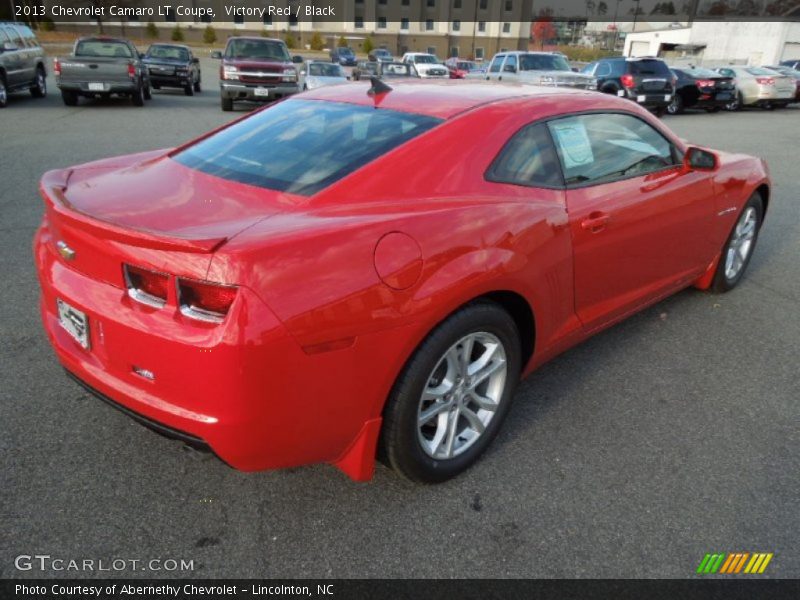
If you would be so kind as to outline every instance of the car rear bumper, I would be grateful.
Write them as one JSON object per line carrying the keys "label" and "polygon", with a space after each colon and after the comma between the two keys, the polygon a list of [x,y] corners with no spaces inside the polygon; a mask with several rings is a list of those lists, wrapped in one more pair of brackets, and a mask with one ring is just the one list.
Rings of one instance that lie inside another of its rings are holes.
{"label": "car rear bumper", "polygon": [[89,81],[73,82],[74,81],[64,82],[57,79],[57,85],[60,90],[65,91],[88,95],[109,94],[133,94],[138,88],[138,83],[133,81],[127,82],[115,82],[111,83],[103,82],[91,82],[92,83],[103,83],[103,90],[89,90],[90,83]]}
{"label": "car rear bumper", "polygon": [[642,106],[648,108],[664,108],[670,104],[672,100],[672,93],[663,92],[655,93],[651,92],[645,93],[640,93],[630,90],[622,90],[622,95]]}
{"label": "car rear bumper", "polygon": [[261,86],[254,84],[231,83],[230,82],[220,83],[220,92],[223,98],[240,101],[262,102],[266,102],[278,99],[298,93],[300,90],[298,83],[285,83],[277,85]]}

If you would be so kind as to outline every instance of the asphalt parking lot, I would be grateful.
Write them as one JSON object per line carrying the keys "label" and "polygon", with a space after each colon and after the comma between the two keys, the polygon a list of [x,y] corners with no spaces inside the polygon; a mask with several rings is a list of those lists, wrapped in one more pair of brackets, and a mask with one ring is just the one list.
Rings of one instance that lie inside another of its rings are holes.
{"label": "asphalt parking lot", "polygon": [[380,464],[371,484],[355,484],[329,465],[247,475],[151,432],[93,398],[62,373],[39,325],[37,283],[29,244],[43,211],[36,184],[43,171],[112,155],[172,146],[244,113],[221,113],[214,64],[204,60],[204,92],[189,98],[180,90],[156,92],[144,109],[123,100],[81,102],[79,108],[65,108],[51,78],[49,96],[42,101],[18,94],[0,114],[0,307],[0,396],[0,577],[65,576],[64,572],[17,571],[13,559],[20,554],[45,554],[66,559],[193,559],[194,572],[120,572],[127,576],[278,577],[690,577],[706,552],[774,552],[766,577],[800,577],[800,317],[800,209],[797,154],[800,109],[709,114],[698,112],[665,119],[682,138],[720,149],[766,157],[775,180],[769,215],[744,282],[732,293],[719,297],[687,289],[550,362],[522,384],[502,433],[478,465],[456,480],[429,488],[406,483]]}

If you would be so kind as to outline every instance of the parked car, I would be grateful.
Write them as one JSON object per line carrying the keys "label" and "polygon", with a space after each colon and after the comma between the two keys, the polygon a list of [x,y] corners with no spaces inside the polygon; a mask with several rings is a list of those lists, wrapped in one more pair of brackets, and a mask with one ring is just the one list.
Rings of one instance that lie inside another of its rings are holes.
{"label": "parked car", "polygon": [[413,52],[408,52],[403,55],[401,62],[414,65],[416,72],[420,78],[449,78],[449,71],[438,57],[432,54]]}
{"label": "parked car", "polygon": [[[613,96],[534,86],[504,86],[465,82],[457,87],[384,80],[379,96],[368,94],[367,83],[330,87],[289,98],[174,149],[152,151],[49,171],[39,183],[46,210],[33,244],[44,330],[65,370],[100,397],[163,432],[211,449],[229,465],[250,471],[328,461],[358,481],[372,477],[377,445],[390,466],[414,481],[439,482],[457,475],[476,461],[500,430],[520,378],[572,345],[690,285],[722,293],[741,284],[770,201],[770,180],[763,160],[688,145],[640,106]],[[548,410],[569,410],[564,397]],[[670,428],[669,412],[655,414]]]}
{"label": "parked car", "polygon": [[191,96],[196,92],[201,92],[201,71],[198,58],[195,57],[189,47],[182,45],[158,43],[149,47],[142,60],[148,71],[151,85],[154,90],[163,87],[182,88],[186,96]]}
{"label": "parked car", "polygon": [[130,97],[134,106],[142,107],[151,97],[151,88],[148,70],[142,61],[141,56],[134,44],[127,39],[104,36],[81,37],[75,42],[72,54],[66,57],[54,59],[54,72],[65,106],[77,106],[80,97],[106,98],[113,95]]}
{"label": "parked car", "polygon": [[445,61],[445,65],[449,71],[451,79],[465,79],[469,73],[480,70],[476,62],[458,58],[450,58]]}
{"label": "parked car", "polygon": [[785,60],[780,62],[780,66],[783,66],[791,68],[795,70],[800,70],[800,59],[791,59],[789,60]]}
{"label": "parked car", "polygon": [[782,108],[794,100],[796,86],[793,79],[762,67],[757,67],[732,65],[718,68],[715,70],[724,76],[733,78],[737,90],[737,94],[734,100],[725,107],[729,110],[738,110],[745,106],[757,106],[765,109]]}
{"label": "parked car", "polygon": [[586,74],[573,72],[565,58],[559,54],[548,52],[503,52],[495,55],[490,64],[486,78],[493,81],[512,83],[518,82],[559,87],[568,87],[593,90],[597,88],[597,82],[593,76]]}
{"label": "parked car", "polygon": [[30,91],[33,97],[40,98],[45,97],[47,92],[45,58],[44,52],[30,28],[21,24],[0,22],[0,108],[4,108],[7,104],[9,94],[20,91]]}
{"label": "parked car", "polygon": [[794,98],[794,102],[800,102],[800,71],[783,65],[778,65],[776,66],[766,66],[765,68],[775,71],[785,76],[789,77],[795,81],[796,89]]}
{"label": "parked car", "polygon": [[375,58],[379,62],[393,62],[394,58],[392,54],[387,49],[383,48],[379,48],[372,51],[371,56]]}
{"label": "parked car", "polygon": [[663,114],[671,102],[675,87],[676,79],[664,61],[656,58],[623,58],[617,57],[600,59],[587,65],[581,72],[596,78],[598,91],[629,99],[653,111],[659,116]]}
{"label": "parked car", "polygon": [[329,55],[332,62],[337,63],[343,66],[355,66],[357,63],[357,59],[353,50],[348,47],[337,47],[330,51]]}
{"label": "parked car", "polygon": [[672,72],[676,78],[676,86],[672,101],[668,106],[667,111],[671,114],[680,114],[687,108],[693,108],[704,109],[708,112],[715,112],[720,110],[736,98],[736,89],[732,78],[724,76],[712,70],[696,67],[686,67],[682,68],[673,68]]}
{"label": "parked car", "polygon": [[302,90],[311,90],[321,87],[346,83],[349,79],[340,65],[335,63],[311,60],[305,62],[300,74],[300,85]]}
{"label": "parked car", "polygon": [[224,112],[233,110],[234,102],[244,101],[251,102],[267,102],[286,97],[299,92],[298,72],[294,65],[303,63],[303,58],[297,55],[290,56],[288,48],[283,40],[259,37],[230,37],[223,53],[216,51],[211,54],[212,58],[221,59],[219,75],[220,83],[221,107]]}
{"label": "parked car", "polygon": [[380,63],[377,61],[358,61],[357,65],[352,69],[351,74],[352,79],[356,81],[363,79],[367,79],[372,76],[380,76]]}
{"label": "parked car", "polygon": [[401,62],[393,62],[391,63],[379,63],[379,76],[382,78],[421,78],[414,64]]}

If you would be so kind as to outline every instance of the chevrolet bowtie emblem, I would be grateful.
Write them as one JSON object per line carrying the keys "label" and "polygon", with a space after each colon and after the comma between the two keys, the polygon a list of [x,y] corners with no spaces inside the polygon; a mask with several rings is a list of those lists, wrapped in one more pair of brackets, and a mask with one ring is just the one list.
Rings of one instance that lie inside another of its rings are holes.
{"label": "chevrolet bowtie emblem", "polygon": [[75,255],[75,251],[71,248],[63,241],[58,241],[56,245],[59,253],[64,259],[70,261],[74,259]]}

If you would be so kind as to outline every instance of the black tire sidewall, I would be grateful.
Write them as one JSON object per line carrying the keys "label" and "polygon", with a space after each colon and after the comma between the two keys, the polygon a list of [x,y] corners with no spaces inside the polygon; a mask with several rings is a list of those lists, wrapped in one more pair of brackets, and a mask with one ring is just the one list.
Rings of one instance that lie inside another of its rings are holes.
{"label": "black tire sidewall", "polygon": [[[432,483],[444,481],[457,475],[473,464],[487,448],[497,434],[510,408],[521,370],[521,345],[518,331],[512,317],[498,305],[492,302],[477,302],[464,307],[437,326],[421,344],[409,360],[396,382],[384,412],[385,420],[382,435],[382,450],[391,467],[413,481]],[[447,350],[460,339],[476,331],[485,331],[498,337],[505,349],[507,365],[506,385],[496,413],[480,438],[463,454],[448,460],[436,460],[426,454],[420,445],[417,435],[417,422],[420,397],[431,373]]]}
{"label": "black tire sidewall", "polygon": [[8,98],[8,90],[1,76],[0,77],[0,86],[5,92],[5,99],[0,98],[0,108],[4,108],[7,106]]}
{"label": "black tire sidewall", "polygon": [[[756,249],[761,227],[763,223],[764,210],[763,201],[760,194],[756,192],[749,199],[737,215],[736,220],[724,244],[717,267],[712,285],[712,291],[719,293],[723,293],[731,290],[738,285],[747,269],[750,261]],[[752,243],[751,249],[745,261],[735,278],[729,280],[725,274],[725,267],[727,251],[731,241],[735,233],[736,226],[744,213],[749,207],[755,207],[757,215],[757,224]]]}

